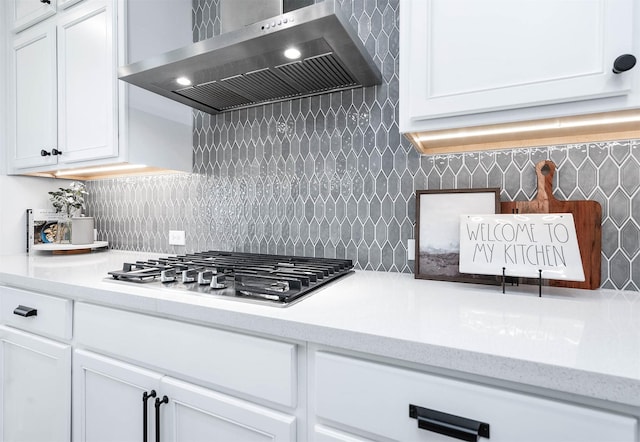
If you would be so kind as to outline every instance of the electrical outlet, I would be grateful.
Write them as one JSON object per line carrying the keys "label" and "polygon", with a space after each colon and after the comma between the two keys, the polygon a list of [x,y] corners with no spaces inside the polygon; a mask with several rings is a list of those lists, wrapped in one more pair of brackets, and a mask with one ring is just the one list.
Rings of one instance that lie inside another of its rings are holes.
{"label": "electrical outlet", "polygon": [[170,230],[169,233],[169,245],[185,245],[185,231],[179,230]]}
{"label": "electrical outlet", "polygon": [[415,239],[408,239],[407,246],[407,258],[410,262],[411,261],[415,260]]}

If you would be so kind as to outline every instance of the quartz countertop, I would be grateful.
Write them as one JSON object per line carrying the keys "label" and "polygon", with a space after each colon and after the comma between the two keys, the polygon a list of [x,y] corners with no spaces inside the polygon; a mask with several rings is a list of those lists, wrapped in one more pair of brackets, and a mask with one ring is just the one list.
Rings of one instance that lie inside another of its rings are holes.
{"label": "quartz countertop", "polygon": [[543,287],[543,298],[538,298],[536,286],[507,287],[507,295],[503,294],[500,287],[414,279],[412,274],[359,271],[326,285],[298,303],[285,308],[241,302],[209,296],[116,281],[108,277],[107,272],[121,268],[123,262],[166,255],[111,250],[80,255],[21,254],[0,256],[0,282],[11,286],[93,303],[168,317],[341,348],[428,366],[438,370],[451,370],[464,375],[478,376],[633,406],[640,407],[640,293],[611,290],[583,290]]}

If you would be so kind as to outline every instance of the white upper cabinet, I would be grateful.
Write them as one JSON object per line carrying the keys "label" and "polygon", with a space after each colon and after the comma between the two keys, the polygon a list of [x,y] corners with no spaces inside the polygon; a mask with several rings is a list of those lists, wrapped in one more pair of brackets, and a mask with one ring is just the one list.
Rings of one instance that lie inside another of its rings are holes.
{"label": "white upper cabinet", "polygon": [[115,125],[117,121],[117,92],[113,74],[113,68],[115,61],[112,2],[108,1],[89,2],[64,16],[58,26],[58,86],[59,146],[58,150],[62,152],[60,160],[66,163],[117,156],[117,135]]}
{"label": "white upper cabinet", "polygon": [[55,14],[56,12],[56,0],[10,0],[13,5],[11,18],[14,32],[18,32]]}
{"label": "white upper cabinet", "polygon": [[[188,107],[120,82],[117,77],[117,67],[128,63],[137,56],[146,57],[191,43],[191,0],[57,0],[57,14],[13,36],[13,56],[8,64],[8,174],[58,175],[59,171],[71,172],[71,177],[79,179],[91,177],[91,172],[74,172],[89,167],[105,167],[127,163],[134,166],[190,172],[192,164],[192,110]],[[10,18],[18,4],[6,3]]]}
{"label": "white upper cabinet", "polygon": [[19,32],[43,20],[56,14],[57,10],[63,10],[84,0],[9,0],[12,5],[12,25],[13,32]]}
{"label": "white upper cabinet", "polygon": [[11,106],[7,114],[13,123],[8,126],[9,131],[15,141],[10,144],[10,154],[14,167],[43,166],[56,163],[56,159],[53,155],[41,156],[42,149],[49,152],[57,146],[57,118],[56,33],[55,25],[50,24],[24,31],[14,40],[12,68],[8,76],[10,84],[14,84],[14,88],[9,88]]}
{"label": "white upper cabinet", "polygon": [[638,29],[634,29],[634,4],[633,0],[472,0],[400,0],[400,116],[402,132],[470,126],[625,109],[640,105],[636,93],[640,67],[616,74],[611,70],[617,57],[627,53],[639,57]]}
{"label": "white upper cabinet", "polygon": [[118,152],[116,123],[117,119],[117,90],[113,72],[115,64],[115,37],[112,0],[92,0],[84,3],[64,14],[58,14],[57,21],[47,21],[24,31],[14,39],[12,72],[8,79],[15,87],[15,92],[10,92],[9,105],[13,112],[9,112],[10,152],[9,160],[13,168],[19,170],[41,170],[51,166],[58,167],[86,160],[117,156]]}

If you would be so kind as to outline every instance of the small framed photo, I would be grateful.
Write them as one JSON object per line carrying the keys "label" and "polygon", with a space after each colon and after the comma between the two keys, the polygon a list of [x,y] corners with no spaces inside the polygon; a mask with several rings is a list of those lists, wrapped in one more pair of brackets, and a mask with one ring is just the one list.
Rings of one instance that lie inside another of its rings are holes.
{"label": "small framed photo", "polygon": [[460,215],[469,214],[500,214],[500,188],[483,188],[482,189],[416,190],[416,237],[415,278],[426,279],[493,284],[497,284],[498,280],[495,276],[485,275],[461,274],[459,270],[460,242]]}

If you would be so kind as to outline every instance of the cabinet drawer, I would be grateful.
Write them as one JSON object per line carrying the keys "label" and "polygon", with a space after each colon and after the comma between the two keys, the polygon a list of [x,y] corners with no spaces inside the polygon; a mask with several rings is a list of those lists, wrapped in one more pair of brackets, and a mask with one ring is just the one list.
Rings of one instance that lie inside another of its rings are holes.
{"label": "cabinet drawer", "polygon": [[432,375],[318,351],[315,360],[315,411],[325,424],[341,426],[396,440],[427,441],[453,441],[451,437],[418,428],[418,420],[409,417],[409,404],[489,424],[490,442],[539,441],[553,442],[586,441],[601,442],[636,441],[637,421],[633,418],[556,401]]}
{"label": "cabinet drawer", "polygon": [[77,343],[119,357],[139,362],[164,372],[169,372],[184,378],[202,381],[290,407],[296,406],[296,345],[157,317],[76,302],[74,332]]}
{"label": "cabinet drawer", "polygon": [[3,323],[23,330],[64,340],[70,340],[72,336],[72,301],[60,298],[2,286],[0,290],[0,319]]}

